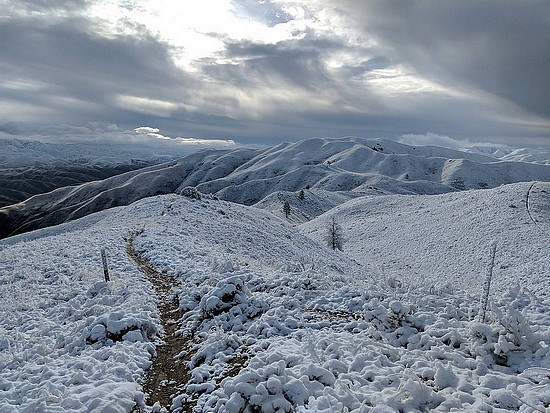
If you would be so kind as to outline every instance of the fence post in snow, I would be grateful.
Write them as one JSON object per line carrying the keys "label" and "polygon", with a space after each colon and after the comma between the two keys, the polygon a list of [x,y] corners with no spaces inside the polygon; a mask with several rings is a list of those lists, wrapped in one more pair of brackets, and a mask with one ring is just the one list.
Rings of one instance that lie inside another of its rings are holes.
{"label": "fence post in snow", "polygon": [[482,306],[482,322],[485,323],[486,319],[486,313],[488,304],[488,300],[490,289],[493,274],[493,270],[496,250],[496,242],[493,242],[491,246],[490,259],[490,263],[488,267],[487,272],[486,278],[484,286]]}
{"label": "fence post in snow", "polygon": [[102,248],[101,251],[101,255],[103,267],[105,281],[108,282],[110,281],[108,267],[106,252],[105,248]]}

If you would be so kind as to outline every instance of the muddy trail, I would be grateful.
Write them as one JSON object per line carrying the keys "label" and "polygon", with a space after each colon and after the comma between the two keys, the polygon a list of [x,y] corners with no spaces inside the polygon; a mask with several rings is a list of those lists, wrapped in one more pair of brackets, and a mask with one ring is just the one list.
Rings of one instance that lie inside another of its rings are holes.
{"label": "muddy trail", "polygon": [[[146,276],[149,282],[153,285],[158,298],[158,306],[163,330],[162,343],[155,348],[157,353],[149,370],[147,371],[143,385],[143,391],[147,394],[146,405],[153,406],[157,401],[163,407],[170,411],[172,399],[179,394],[185,393],[185,386],[190,378],[186,364],[192,356],[192,352],[188,351],[191,346],[192,337],[182,337],[175,334],[178,328],[178,320],[181,316],[179,309],[179,300],[172,290],[177,284],[177,280],[168,274],[157,271],[151,264],[136,253],[133,243],[134,235],[127,238],[126,251],[128,255]],[[178,411],[192,412],[192,404],[184,402]],[[186,350],[186,357],[177,359],[177,355]],[[140,412],[139,408],[133,412]]]}

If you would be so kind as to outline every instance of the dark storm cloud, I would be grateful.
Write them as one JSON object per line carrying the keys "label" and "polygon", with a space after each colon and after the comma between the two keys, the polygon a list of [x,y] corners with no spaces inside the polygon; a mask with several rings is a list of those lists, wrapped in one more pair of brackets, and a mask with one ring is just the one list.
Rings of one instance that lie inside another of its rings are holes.
{"label": "dark storm cloud", "polygon": [[[40,106],[63,108],[70,100],[76,103],[68,111],[79,112],[78,102],[82,103],[86,113],[79,114],[90,118],[113,110],[119,95],[144,96],[148,98],[162,100],[183,97],[187,80],[182,72],[176,68],[170,56],[168,47],[147,34],[107,37],[97,34],[98,27],[83,19],[68,19],[50,22],[44,19],[25,18],[0,21],[0,69],[3,79],[9,86],[0,87],[0,99]],[[10,82],[31,85],[31,87],[9,87]]]}
{"label": "dark storm cloud", "polygon": [[533,0],[525,3],[512,0],[462,1],[421,0],[415,1],[375,0],[366,1],[354,0],[343,0],[333,4],[343,10],[363,28],[364,32],[375,36],[391,55],[392,60],[405,62],[416,68],[421,75],[455,86],[467,88],[476,88],[503,98],[536,115],[550,118],[550,21],[550,3],[546,0]]}
{"label": "dark storm cloud", "polygon": [[[296,137],[310,136],[369,135],[396,136],[402,133],[424,134],[428,131],[444,134],[451,130],[457,136],[473,136],[486,135],[497,136],[505,140],[518,134],[539,135],[541,131],[495,121],[488,119],[487,108],[481,103],[453,98],[435,93],[405,95],[396,100],[389,99],[361,81],[362,74],[390,67],[393,63],[390,58],[376,54],[380,50],[349,45],[336,36],[329,38],[310,31],[302,39],[294,39],[271,44],[225,39],[226,47],[219,57],[223,61],[228,60],[233,63],[219,63],[219,59],[205,59],[200,63],[203,73],[223,84],[230,85],[244,91],[264,90],[267,97],[272,89],[283,88],[290,94],[306,96],[297,101],[271,101],[269,110],[262,115],[262,135],[268,139],[275,139],[286,133]],[[327,68],[327,60],[331,55],[344,51],[353,52],[366,58],[355,65],[343,65],[334,71]],[[231,125],[243,128],[243,136],[253,128],[234,120]],[[329,101],[329,107],[319,107],[318,101]],[[229,104],[240,105],[237,98]],[[535,139],[529,143],[541,143]]]}
{"label": "dark storm cloud", "polygon": [[324,69],[323,55],[329,50],[341,48],[341,44],[329,39],[305,39],[284,41],[274,44],[266,44],[247,41],[227,41],[223,55],[224,59],[239,59],[239,65],[207,64],[203,65],[203,69],[206,73],[214,75],[218,79],[238,85],[284,85],[313,90],[320,87],[327,88],[332,81]]}

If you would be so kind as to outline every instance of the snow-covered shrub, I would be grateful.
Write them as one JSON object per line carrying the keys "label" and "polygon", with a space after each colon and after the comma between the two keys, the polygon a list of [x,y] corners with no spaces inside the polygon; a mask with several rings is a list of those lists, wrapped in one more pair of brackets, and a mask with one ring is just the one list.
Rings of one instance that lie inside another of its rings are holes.
{"label": "snow-covered shrub", "polygon": [[285,360],[278,360],[259,368],[249,367],[235,377],[225,379],[220,390],[215,393],[216,398],[211,399],[211,407],[213,412],[290,412],[295,411],[297,406],[303,406],[311,395],[321,395],[324,387],[334,385],[334,375],[327,370],[314,364],[301,365],[299,369],[291,369]]}
{"label": "snow-covered shrub", "polygon": [[437,362],[435,367],[434,383],[437,388],[442,389],[449,387],[453,388],[457,386],[459,381],[458,377],[454,373],[451,365],[444,366],[441,362]]}
{"label": "snow-covered shrub", "polygon": [[491,391],[489,401],[492,406],[502,409],[506,411],[518,411],[522,403],[518,398],[514,396],[510,390],[504,389],[496,389]]}
{"label": "snow-covered shrub", "polygon": [[214,288],[203,286],[198,287],[190,292],[191,297],[179,304],[189,310],[182,319],[183,323],[188,325],[187,329],[189,334],[199,331],[205,332],[217,327],[225,331],[244,331],[249,323],[267,309],[266,303],[252,296],[252,293],[246,285],[247,276],[241,274],[228,277],[218,282]]}
{"label": "snow-covered shrub", "polygon": [[[526,353],[531,354],[540,353],[541,350],[546,350],[547,347],[541,348],[540,342],[545,339],[539,335],[533,332],[530,325],[524,315],[510,305],[505,305],[503,310],[493,303],[491,310],[495,318],[496,323],[489,325],[474,322],[470,324],[470,333],[473,341],[470,347],[470,352],[475,355],[485,357],[485,361],[488,365],[493,363],[509,365],[509,366],[516,365],[520,359],[522,359]],[[486,356],[492,356],[492,360]]]}
{"label": "snow-covered shrub", "polygon": [[195,187],[189,186],[187,186],[181,190],[180,195],[193,199],[198,199],[199,201],[202,197],[202,195]]}
{"label": "snow-covered shrub", "polygon": [[149,321],[140,319],[137,315],[130,312],[121,311],[105,312],[101,311],[101,314],[95,314],[95,310],[105,309],[111,307],[114,301],[124,296],[125,290],[113,292],[114,286],[114,282],[97,282],[87,290],[86,294],[90,311],[87,321],[87,326],[83,332],[83,338],[87,344],[110,345],[118,341],[137,342],[145,342],[150,341],[158,335],[158,327]]}
{"label": "snow-covered shrub", "polygon": [[520,350],[531,349],[536,351],[540,346],[539,344],[540,338],[535,335],[532,330],[527,319],[517,310],[508,305],[505,308],[503,312],[494,304],[492,310],[499,322],[506,329],[500,334],[505,336],[511,343],[514,349]]}
{"label": "snow-covered shrub", "polygon": [[414,311],[411,307],[395,300],[388,303],[381,303],[376,297],[364,303],[363,309],[364,319],[380,330],[385,331],[393,331],[399,327],[403,326],[409,316]]}
{"label": "snow-covered shrub", "polygon": [[[219,361],[224,362],[232,356],[233,354],[242,344],[241,340],[236,335],[229,333],[225,333],[223,334],[213,334],[200,348],[192,357],[189,363],[189,367],[192,369],[206,363],[211,364],[216,359],[222,359]],[[195,382],[199,382],[195,377]]]}
{"label": "snow-covered shrub", "polygon": [[212,269],[216,272],[222,274],[232,273],[239,269],[238,265],[228,258],[220,259],[216,257],[212,261],[211,266],[212,264]]}

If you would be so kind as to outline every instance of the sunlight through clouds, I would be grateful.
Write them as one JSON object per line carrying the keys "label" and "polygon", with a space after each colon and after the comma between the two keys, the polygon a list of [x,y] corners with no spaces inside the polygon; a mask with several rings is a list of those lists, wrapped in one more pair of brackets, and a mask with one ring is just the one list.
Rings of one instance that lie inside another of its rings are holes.
{"label": "sunlight through clouds", "polygon": [[[304,30],[306,26],[301,22],[291,21],[287,23],[281,23],[271,27],[244,14],[245,8],[237,12],[233,1],[227,0],[211,0],[200,2],[180,2],[168,0],[124,1],[101,0],[90,7],[90,12],[94,15],[109,22],[115,27],[124,27],[123,22],[131,22],[143,26],[171,46],[174,59],[178,65],[187,70],[196,70],[192,62],[200,59],[213,56],[224,49],[224,39],[245,40],[253,40],[268,43],[272,43],[293,38],[296,32]],[[131,26],[126,25],[128,31]]]}

